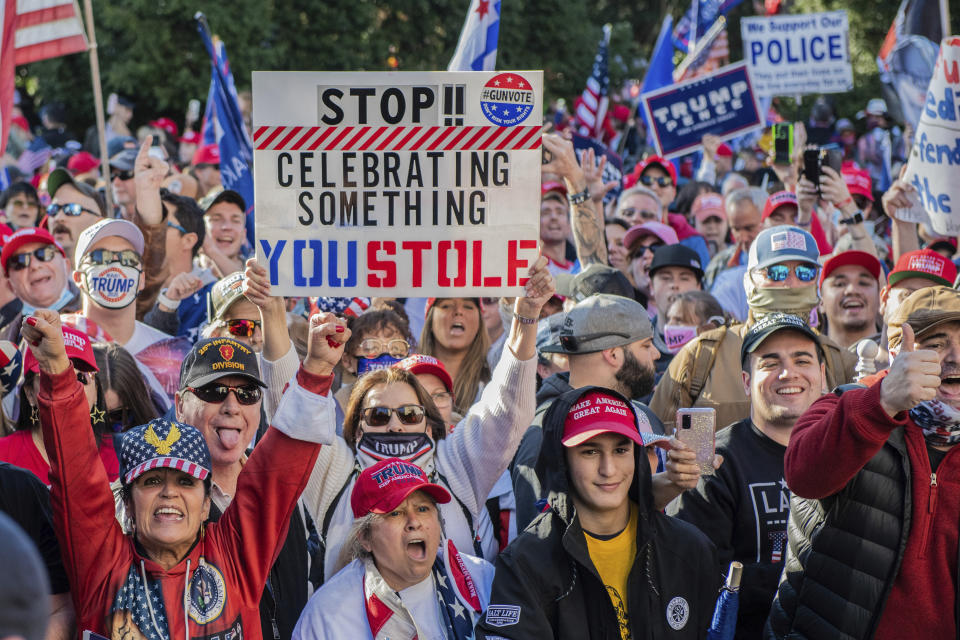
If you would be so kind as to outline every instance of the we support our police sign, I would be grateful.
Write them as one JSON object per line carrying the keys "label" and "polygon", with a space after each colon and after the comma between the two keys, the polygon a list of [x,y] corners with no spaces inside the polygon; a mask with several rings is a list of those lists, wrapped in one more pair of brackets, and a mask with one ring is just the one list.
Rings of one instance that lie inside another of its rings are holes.
{"label": "we support our police sign", "polygon": [[954,36],[942,41],[911,151],[904,180],[914,187],[919,201],[913,209],[899,209],[894,211],[894,217],[905,221],[928,224],[936,233],[949,236],[960,236],[960,182],[956,179],[960,166],[960,37]]}
{"label": "we support our police sign", "polygon": [[749,66],[755,90],[759,96],[767,96],[846,92],[854,87],[848,47],[848,19],[845,10],[813,14],[744,18],[741,22],[744,56]]}
{"label": "we support our police sign", "polygon": [[687,154],[700,147],[702,136],[709,133],[728,139],[762,128],[763,121],[745,64],[742,62],[724,67],[709,75],[669,86],[643,95],[642,100],[647,116],[647,121],[651,123],[659,155],[671,158]]}
{"label": "we support our police sign", "polygon": [[542,104],[542,71],[502,72],[253,72],[254,172],[257,213],[257,256],[267,268],[275,295],[416,296],[518,295],[528,268],[536,260],[539,222]]}

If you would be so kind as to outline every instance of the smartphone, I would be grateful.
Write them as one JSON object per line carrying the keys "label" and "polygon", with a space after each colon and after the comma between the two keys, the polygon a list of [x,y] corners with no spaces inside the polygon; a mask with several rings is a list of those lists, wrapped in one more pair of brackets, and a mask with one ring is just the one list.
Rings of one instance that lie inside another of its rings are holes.
{"label": "smartphone", "polygon": [[793,123],[779,123],[773,125],[774,151],[774,164],[782,165],[791,164],[793,156],[794,134],[794,127]]}
{"label": "smartphone", "polygon": [[841,150],[834,147],[825,147],[822,148],[822,153],[821,166],[828,166],[830,167],[839,174],[841,173],[843,159]]}
{"label": "smartphone", "polygon": [[715,453],[715,434],[716,414],[713,408],[682,408],[677,411],[676,418],[676,438],[690,447],[696,454],[696,462],[699,466],[701,475],[714,475],[713,461]]}
{"label": "smartphone", "polygon": [[821,149],[816,148],[805,149],[803,153],[803,173],[804,177],[817,187],[819,192]]}

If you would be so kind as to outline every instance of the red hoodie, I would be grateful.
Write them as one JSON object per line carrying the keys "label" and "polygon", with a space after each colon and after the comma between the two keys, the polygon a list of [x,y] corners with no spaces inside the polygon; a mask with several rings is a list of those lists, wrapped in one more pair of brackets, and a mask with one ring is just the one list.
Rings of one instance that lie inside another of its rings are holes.
{"label": "red hoodie", "polygon": [[[70,581],[78,628],[113,638],[136,640],[159,636],[177,640],[224,638],[262,639],[259,602],[270,569],[284,541],[292,510],[310,475],[322,445],[295,439],[271,426],[240,472],[234,499],[217,523],[209,523],[189,554],[168,571],[145,556],[132,537],[124,534],[115,516],[114,498],[94,443],[85,393],[72,368],[53,377],[42,373],[39,406],[45,445],[50,455],[51,502],[63,560]],[[314,376],[301,369],[286,394],[297,385],[313,393],[327,395],[333,376]]]}
{"label": "red hoodie", "polygon": [[831,394],[819,398],[794,426],[785,458],[785,478],[791,491],[804,498],[820,499],[839,492],[882,447],[894,429],[903,428],[910,465],[912,511],[903,558],[874,637],[878,640],[896,639],[955,640],[957,634],[954,616],[956,586],[960,497],[960,446],[950,450],[933,476],[922,430],[903,412],[892,420],[880,406],[880,381],[868,388],[847,391],[841,397]]}

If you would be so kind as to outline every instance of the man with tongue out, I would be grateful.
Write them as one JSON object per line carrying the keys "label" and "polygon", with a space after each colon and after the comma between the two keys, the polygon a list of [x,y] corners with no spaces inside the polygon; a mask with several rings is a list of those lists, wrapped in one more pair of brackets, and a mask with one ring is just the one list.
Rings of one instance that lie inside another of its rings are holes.
{"label": "man with tongue out", "polygon": [[820,397],[796,423],[785,456],[785,479],[792,493],[786,564],[767,627],[775,638],[895,638],[954,639],[958,633],[958,514],[960,510],[960,426],[960,292],[943,286],[918,289],[904,300],[888,328],[891,350],[895,353],[890,370],[870,386]]}

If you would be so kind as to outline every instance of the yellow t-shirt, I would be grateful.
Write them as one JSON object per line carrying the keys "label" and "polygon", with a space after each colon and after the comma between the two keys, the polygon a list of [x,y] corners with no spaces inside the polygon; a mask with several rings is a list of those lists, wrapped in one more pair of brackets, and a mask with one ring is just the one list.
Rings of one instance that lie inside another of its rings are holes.
{"label": "yellow t-shirt", "polygon": [[636,544],[638,513],[636,505],[631,502],[629,520],[626,528],[614,537],[608,539],[598,538],[585,531],[585,537],[589,554],[606,588],[618,618],[622,640],[630,640],[631,636],[627,606],[627,580],[636,556]]}

